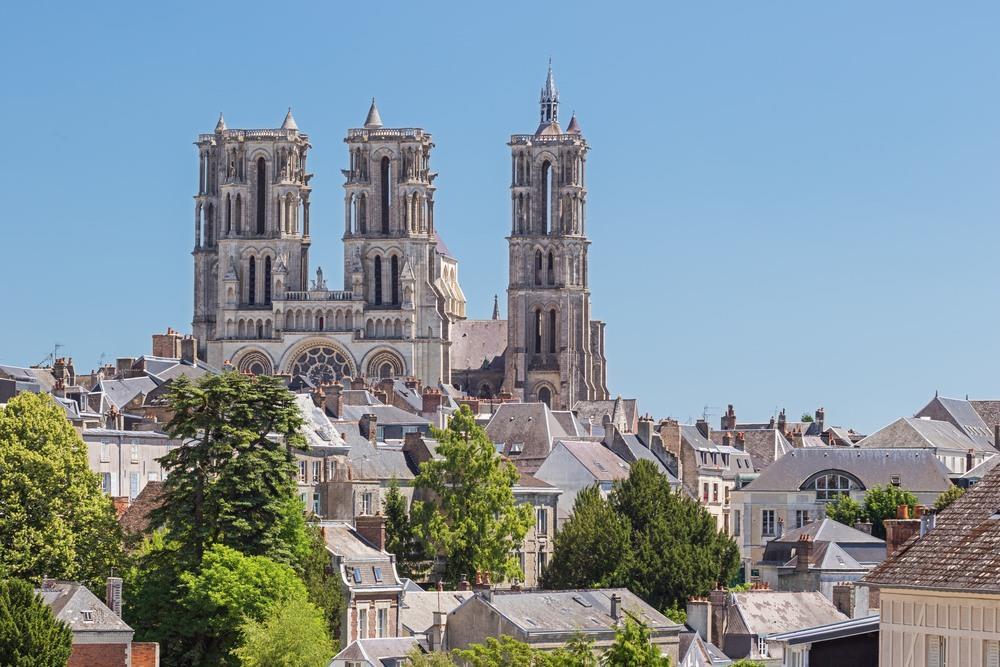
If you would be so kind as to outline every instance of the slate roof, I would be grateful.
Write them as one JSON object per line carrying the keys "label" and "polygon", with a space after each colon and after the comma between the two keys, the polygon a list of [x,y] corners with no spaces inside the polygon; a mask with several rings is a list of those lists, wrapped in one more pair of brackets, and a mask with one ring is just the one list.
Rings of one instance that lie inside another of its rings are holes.
{"label": "slate roof", "polygon": [[935,526],[920,539],[912,539],[865,577],[864,582],[884,586],[923,589],[942,589],[998,593],[1000,589],[1000,467],[995,467],[977,484],[935,516]]}
{"label": "slate roof", "polygon": [[427,419],[393,406],[379,404],[375,405],[345,405],[341,418],[352,421],[357,421],[367,414],[375,414],[379,425],[404,425],[425,426],[429,423]]}
{"label": "slate roof", "polygon": [[309,447],[346,447],[347,444],[322,407],[317,407],[309,394],[296,394],[295,400],[304,419],[302,432]]}
{"label": "slate roof", "polygon": [[400,662],[418,643],[418,638],[410,636],[408,637],[382,638],[378,639],[373,638],[356,640],[349,645],[334,657],[330,664],[336,661],[359,662],[379,667],[401,664]]}
{"label": "slate roof", "polygon": [[609,448],[617,455],[630,464],[640,460],[646,460],[652,462],[660,473],[667,476],[672,486],[676,486],[680,484],[678,479],[650,449],[644,446],[635,434],[621,434],[616,432],[615,436]]}
{"label": "slate roof", "polygon": [[[810,553],[810,568],[827,571],[863,571],[867,569],[851,555],[837,544],[833,542],[823,542],[814,545]],[[798,553],[783,564],[787,567],[796,567],[799,560]]]}
{"label": "slate roof", "polygon": [[0,365],[0,374],[6,375],[13,379],[23,382],[36,382],[45,393],[51,393],[55,385],[55,379],[50,368],[29,368],[7,365]]}
{"label": "slate roof", "polygon": [[[883,561],[886,556],[886,546],[884,541],[867,533],[845,525],[828,518],[824,518],[786,532],[767,543],[761,562],[794,565],[798,559],[792,556],[801,535],[812,536],[813,546],[810,559],[814,566],[835,569],[861,569]],[[841,552],[846,553],[848,558],[839,557]],[[836,547],[831,553],[828,544]]]}
{"label": "slate roof", "polygon": [[[616,399],[609,400],[579,401],[573,406],[573,410],[582,424],[588,424],[588,418],[592,418],[594,426],[601,426],[604,416],[613,416]],[[633,432],[637,429],[638,420],[636,399],[620,399],[625,413],[625,419],[628,429]]]}
{"label": "slate roof", "polygon": [[849,619],[834,607],[832,603],[820,592],[751,591],[731,594],[734,603],[729,610],[729,625],[727,633],[732,634],[767,635],[798,630]]}
{"label": "slate roof", "polygon": [[572,437],[583,437],[588,435],[585,431],[584,426],[571,411],[552,411],[553,416],[563,429],[566,434]]}
{"label": "slate roof", "polygon": [[630,466],[613,452],[600,443],[589,441],[560,440],[559,444],[572,456],[598,481],[611,481],[628,477]]}
{"label": "slate roof", "polygon": [[800,528],[785,531],[782,536],[774,541],[789,542],[797,542],[801,535],[810,535],[814,541],[825,541],[841,543],[884,545],[884,540],[836,521],[827,516],[820,520],[811,522]]}
{"label": "slate roof", "polygon": [[1000,463],[1000,456],[992,456],[962,475],[962,479],[973,480],[979,480]]}
{"label": "slate roof", "polygon": [[402,584],[396,572],[395,567],[389,554],[376,548],[366,540],[349,525],[342,522],[323,522],[320,526],[327,550],[338,558],[344,583],[352,590],[377,589],[393,588],[402,590]]}
{"label": "slate roof", "polygon": [[507,346],[507,320],[460,320],[452,323],[450,330],[451,345],[450,352],[452,376],[464,369],[475,370],[482,369],[485,360],[489,368],[503,369],[503,359]]}
{"label": "slate roof", "polygon": [[425,634],[433,623],[433,612],[438,611],[449,613],[463,602],[475,594],[471,591],[405,591],[399,612],[400,624],[412,634]]}
{"label": "slate roof", "polygon": [[937,449],[964,452],[970,449],[982,452],[997,453],[992,445],[969,437],[950,422],[921,418],[903,417],[878,430],[857,443],[858,448],[921,448],[928,447]]}
{"label": "slate roof", "polygon": [[[82,584],[73,582],[45,580],[41,589],[35,591],[51,609],[57,619],[67,624],[74,633],[103,632],[120,632],[133,633],[132,628],[116,615],[96,596]],[[90,612],[90,620],[86,620],[85,612]]]}
{"label": "slate roof", "polygon": [[104,394],[105,398],[119,410],[137,396],[147,394],[159,385],[155,380],[147,376],[142,376],[133,378],[115,379],[101,379],[93,391]]}
{"label": "slate roof", "polygon": [[518,487],[535,492],[544,492],[561,493],[561,491],[556,487],[523,471],[519,471],[519,478],[514,488]]}
{"label": "slate roof", "polygon": [[732,443],[737,443],[737,433],[742,433],[744,438],[743,450],[749,454],[755,470],[762,470],[781,457],[795,448],[777,428],[765,428],[756,430],[745,430],[739,429],[731,431],[714,430],[709,433],[713,443],[722,444],[724,436],[728,434]]}
{"label": "slate roof", "polygon": [[768,636],[768,640],[795,645],[805,643],[814,643],[850,637],[879,631],[880,615],[876,614],[871,616],[850,619],[833,623],[776,634]]}
{"label": "slate roof", "polygon": [[918,418],[923,417],[950,422],[959,429],[968,437],[974,440],[981,446],[992,447],[992,440],[993,434],[992,427],[986,424],[979,413],[968,400],[956,399],[936,396],[914,416]]}
{"label": "slate roof", "polygon": [[894,475],[898,475],[901,486],[915,493],[940,493],[951,486],[948,470],[929,449],[879,449],[829,448],[795,449],[783,456],[761,472],[759,476],[742,489],[746,491],[796,491],[813,475],[826,470],[839,470],[847,472],[860,480],[866,489],[878,484],[890,484]]}
{"label": "slate roof", "polygon": [[[499,406],[485,427],[492,442],[503,445],[503,453],[530,468],[536,468],[550,452],[554,438],[565,438],[569,436],[548,407],[543,403],[504,403]],[[514,445],[521,445],[521,452],[514,451]]]}
{"label": "slate roof", "polygon": [[725,655],[718,647],[701,639],[697,632],[688,631],[679,633],[678,654],[679,658],[678,663],[681,667],[697,667],[724,666],[732,664],[732,660]]}
{"label": "slate roof", "polygon": [[390,480],[394,478],[400,481],[414,479],[414,474],[406,460],[405,454],[400,450],[373,446],[367,439],[359,437],[356,442],[352,442],[348,455],[353,480]]}

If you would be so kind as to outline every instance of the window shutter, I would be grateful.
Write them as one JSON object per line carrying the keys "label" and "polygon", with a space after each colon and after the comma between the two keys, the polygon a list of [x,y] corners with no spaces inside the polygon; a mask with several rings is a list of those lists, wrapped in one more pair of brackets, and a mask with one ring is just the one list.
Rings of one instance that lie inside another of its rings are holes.
{"label": "window shutter", "polygon": [[940,637],[936,636],[927,636],[927,667],[941,667],[940,654]]}
{"label": "window shutter", "polygon": [[985,667],[1000,667],[1000,642],[993,640],[989,640],[985,642]]}

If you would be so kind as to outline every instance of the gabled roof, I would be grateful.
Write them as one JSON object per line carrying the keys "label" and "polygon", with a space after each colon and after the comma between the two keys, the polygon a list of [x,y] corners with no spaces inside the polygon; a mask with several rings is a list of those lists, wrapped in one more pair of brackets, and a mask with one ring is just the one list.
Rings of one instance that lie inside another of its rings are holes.
{"label": "gabled roof", "polygon": [[679,633],[678,654],[678,667],[710,667],[731,665],[732,661],[716,646],[701,639],[697,632],[691,631]]}
{"label": "gabled roof", "polygon": [[536,468],[551,452],[553,439],[569,437],[563,427],[544,403],[502,403],[486,425],[486,430],[492,442],[503,445],[503,453],[530,468]]}
{"label": "gabled roof", "polygon": [[166,497],[162,481],[148,481],[144,487],[126,509],[119,519],[119,524],[126,535],[144,535],[151,531],[151,513],[165,503]]}
{"label": "gabled roof", "polygon": [[732,443],[736,443],[738,434],[742,434],[744,444],[742,449],[749,454],[755,470],[762,470],[787,453],[795,449],[780,430],[775,428],[767,428],[752,430],[735,429],[731,431],[713,430],[710,434],[712,441],[720,445],[723,441],[724,437],[728,434]]}
{"label": "gabled roof", "polygon": [[375,414],[379,425],[405,425],[424,426],[428,425],[428,420],[420,416],[393,406],[378,404],[380,405],[345,405],[341,418],[355,421],[367,414]]}
{"label": "gabled roof", "polygon": [[475,594],[471,591],[405,591],[399,611],[400,623],[410,634],[425,634],[433,623],[433,612],[438,611],[449,613],[463,602]]}
{"label": "gabled roof", "polygon": [[797,542],[802,535],[810,535],[814,542],[826,541],[838,543],[863,544],[884,544],[884,540],[836,521],[827,516],[820,520],[811,522],[802,527],[784,532],[782,536],[772,541],[781,542]]}
{"label": "gabled roof", "polygon": [[633,432],[638,428],[637,399],[619,397],[615,399],[603,400],[580,400],[571,408],[582,424],[587,424],[590,418],[595,427],[601,427],[605,415],[610,416],[614,422],[616,403],[619,403],[619,410],[624,410],[624,419],[628,431]]}
{"label": "gabled roof", "polygon": [[968,437],[974,440],[981,446],[992,447],[992,441],[993,435],[992,426],[986,424],[980,414],[969,400],[941,397],[936,395],[926,406],[916,413],[915,418],[928,417],[932,419],[950,422],[959,429]]}
{"label": "gabled roof", "polygon": [[132,629],[97,597],[82,584],[74,582],[44,580],[41,588],[35,590],[50,608],[57,619],[67,624],[74,633],[101,632],[121,632],[132,633]]}
{"label": "gabled roof", "polygon": [[628,477],[630,465],[601,443],[590,441],[558,440],[555,448],[563,448],[568,454],[579,462],[595,481],[612,481]]}
{"label": "gabled roof", "polygon": [[915,418],[903,417],[878,430],[857,443],[858,448],[929,448],[965,452],[970,449],[984,452],[995,453],[996,451],[992,446],[970,438],[952,423],[919,417]]}
{"label": "gabled roof", "polygon": [[414,474],[407,462],[405,454],[401,450],[373,446],[366,438],[358,437],[357,439],[351,438],[351,445],[348,457],[353,480],[388,481],[394,479],[399,481],[410,480],[414,479]]}
{"label": "gabled roof", "polygon": [[[417,637],[410,636],[378,639],[373,638],[356,640],[349,645],[334,657],[332,661],[362,662],[377,667],[390,664],[396,664],[394,660],[402,660],[415,647],[419,646]],[[389,663],[383,662],[387,660],[392,661]]]}
{"label": "gabled roof", "polygon": [[[810,555],[810,568],[819,570],[830,571],[842,570],[847,571],[863,571],[867,569],[847,552],[834,542],[823,542],[815,544]],[[799,561],[799,557],[797,553],[783,565],[787,567],[796,567]]]}
{"label": "gabled roof", "polygon": [[871,616],[856,618],[767,636],[769,641],[782,642],[791,645],[806,643],[813,643],[845,638],[879,631],[880,615],[876,614]]}
{"label": "gabled roof", "polygon": [[996,425],[1000,425],[1000,401],[994,400],[970,400],[969,402],[972,407],[977,413],[991,432]]}
{"label": "gabled roof", "polygon": [[900,485],[915,493],[940,493],[951,486],[948,470],[929,449],[866,449],[829,447],[822,448],[796,449],[786,454],[762,471],[758,477],[740,491],[797,491],[814,474],[828,470],[845,471],[859,480],[866,489],[879,484],[883,485],[892,483],[894,476],[898,476]]}
{"label": "gabled roof", "polygon": [[102,379],[94,389],[93,393],[102,393],[109,402],[120,410],[137,396],[147,394],[158,386],[158,382],[148,376],[118,379]]}
{"label": "gabled roof", "polygon": [[797,630],[847,620],[848,617],[843,614],[820,592],[751,591],[731,594],[733,601],[729,616],[730,624],[728,632],[732,634],[767,635]]}
{"label": "gabled roof", "polygon": [[885,586],[920,589],[938,589],[1000,593],[1000,467],[994,467],[981,481],[934,517],[934,527],[922,537],[908,542],[865,577],[864,582]]}

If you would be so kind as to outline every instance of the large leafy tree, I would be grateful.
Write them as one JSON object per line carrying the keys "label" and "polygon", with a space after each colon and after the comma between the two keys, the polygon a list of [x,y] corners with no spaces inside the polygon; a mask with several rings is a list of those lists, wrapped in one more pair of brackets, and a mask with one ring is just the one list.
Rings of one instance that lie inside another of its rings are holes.
{"label": "large leafy tree", "polygon": [[837,497],[826,505],[826,516],[838,522],[852,527],[865,518],[865,511],[863,505],[847,494],[842,494]]}
{"label": "large leafy tree", "polygon": [[913,493],[903,488],[892,485],[876,485],[866,491],[864,501],[865,516],[872,524],[872,534],[881,538],[885,537],[884,519],[895,518],[899,505],[908,505],[911,516],[919,500]]}
{"label": "large leafy tree", "polygon": [[327,551],[325,543],[317,526],[308,526],[308,548],[299,564],[303,581],[307,590],[309,601],[321,611],[326,625],[329,638],[335,641],[339,638],[344,599],[342,591],[339,570],[330,567],[330,556]]}
{"label": "large leafy tree", "polygon": [[417,533],[433,551],[447,557],[446,579],[454,583],[477,572],[489,573],[496,581],[523,576],[514,554],[534,520],[532,506],[516,503],[512,488],[519,477],[513,465],[499,457],[484,429],[477,425],[468,406],[463,406],[452,417],[445,431],[433,430],[432,434],[438,441],[437,451],[440,457],[423,463],[415,481],[416,488],[427,492],[427,500],[414,502],[413,513],[417,520]]}
{"label": "large leafy tree", "polygon": [[965,494],[966,489],[953,485],[939,495],[936,499],[933,506],[934,509],[939,512],[947,507],[953,502]]}
{"label": "large leafy tree", "polygon": [[334,643],[329,636],[322,612],[310,602],[300,599],[294,599],[277,604],[262,620],[250,619],[241,627],[241,643],[232,654],[239,659],[241,667],[315,667],[327,665],[335,653]]}
{"label": "large leafy tree", "polygon": [[[573,515],[556,538],[554,559],[545,577],[545,585],[555,588],[593,587],[618,585],[627,587],[657,609],[664,610],[683,603],[692,595],[703,595],[720,583],[729,581],[735,575],[739,563],[738,548],[732,539],[718,531],[715,519],[695,501],[671,490],[669,482],[651,462],[641,460],[632,465],[629,477],[616,483],[607,501],[602,501],[596,489],[579,494]],[[601,541],[607,539],[613,543],[608,546]]]}
{"label": "large leafy tree", "polygon": [[553,559],[544,574],[542,584],[545,588],[562,589],[580,586],[597,587],[614,587],[626,585],[631,559],[631,526],[627,518],[619,514],[604,497],[596,485],[581,490],[574,501],[573,514],[556,536]]}
{"label": "large leafy tree", "polygon": [[408,513],[406,499],[400,491],[398,482],[395,478],[390,481],[390,486],[383,503],[383,511],[386,518],[386,550],[396,556],[397,568],[401,576],[411,578],[422,576],[426,571],[427,554],[424,546],[416,534]]}
{"label": "large leafy tree", "polygon": [[64,411],[50,396],[24,392],[12,398],[0,412],[0,533],[0,571],[8,576],[37,580],[44,576],[80,581],[91,586],[101,586],[112,568],[121,565],[121,534],[110,499],[102,493],[99,477],[88,468],[86,445],[68,422]]}
{"label": "large leafy tree", "polygon": [[30,583],[17,579],[0,580],[0,665],[12,667],[65,667],[72,651],[72,633],[68,626],[56,619],[51,610],[34,591]]}
{"label": "large leafy tree", "polygon": [[304,422],[294,399],[278,378],[230,373],[206,377],[196,384],[181,376],[171,384],[169,398],[174,415],[166,427],[167,434],[185,441],[185,446],[174,449],[160,460],[168,474],[164,485],[165,503],[153,513],[155,524],[168,527],[172,537],[180,545],[178,556],[189,563],[198,563],[209,544],[226,544],[252,555],[267,555],[290,563],[295,558],[294,549],[303,543],[286,541],[302,526],[301,509],[289,512],[295,497],[294,465],[290,447],[306,445],[300,431]]}
{"label": "large leafy tree", "polygon": [[602,657],[606,665],[627,665],[631,667],[669,667],[671,662],[669,657],[662,655],[661,650],[651,642],[649,630],[645,625],[637,622],[630,617],[626,617],[625,623],[616,630],[616,637],[615,641]]}

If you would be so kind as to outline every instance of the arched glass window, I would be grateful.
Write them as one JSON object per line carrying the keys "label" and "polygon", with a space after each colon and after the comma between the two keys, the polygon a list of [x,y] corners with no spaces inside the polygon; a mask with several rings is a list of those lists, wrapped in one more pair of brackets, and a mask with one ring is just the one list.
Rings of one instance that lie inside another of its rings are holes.
{"label": "arched glass window", "polygon": [[367,198],[365,194],[362,194],[360,200],[358,211],[356,224],[357,226],[357,230],[362,234],[366,233],[367,229]]}
{"label": "arched glass window", "polygon": [[237,192],[235,206],[235,231],[237,235],[242,234],[242,205],[241,194]]}
{"label": "arched glass window", "polygon": [[540,234],[549,234],[551,218],[551,198],[553,174],[552,166],[549,161],[545,161],[542,166],[542,200],[541,209],[542,217]]}
{"label": "arched glass window", "polygon": [[542,350],[542,327],[541,312],[537,309],[534,313],[534,350],[536,354],[540,354]]}
{"label": "arched glass window", "polygon": [[399,265],[398,256],[394,255],[390,259],[391,279],[391,296],[393,304],[400,304],[399,291]]}
{"label": "arched glass window", "polygon": [[226,232],[225,232],[228,237],[232,232],[232,212],[233,203],[231,197],[231,195],[227,194],[226,201]]}
{"label": "arched glass window", "polygon": [[376,256],[374,260],[373,278],[374,282],[374,301],[375,305],[382,305],[382,262],[381,257]]}
{"label": "arched glass window", "polygon": [[540,250],[536,250],[535,256],[534,269],[534,281],[536,285],[542,285],[542,254]]}
{"label": "arched glass window", "polygon": [[556,351],[556,318],[557,316],[555,308],[549,311],[549,323],[548,321],[549,329],[548,333],[549,341],[549,353],[553,355]]}
{"label": "arched glass window", "polygon": [[265,258],[264,267],[264,304],[271,304],[272,300],[271,275],[271,269],[272,269],[270,256]]}
{"label": "arched glass window", "polygon": [[379,369],[379,378],[388,378],[392,377],[393,373],[393,369],[390,363],[386,362],[381,365]]}
{"label": "arched glass window", "polygon": [[543,403],[547,406],[551,408],[551,392],[548,387],[543,387],[538,390],[538,397],[539,401]]}
{"label": "arched glass window", "polygon": [[265,232],[266,204],[266,160],[261,156],[257,161],[257,178],[256,201],[256,233],[262,236]]}
{"label": "arched glass window", "polygon": [[256,262],[254,257],[249,258],[248,277],[248,290],[247,303],[253,306],[256,302]]}
{"label": "arched glass window", "polygon": [[850,491],[864,490],[864,485],[855,477],[845,472],[839,471],[825,471],[812,476],[801,486],[802,490],[815,490],[817,500],[822,502],[831,501],[842,495],[849,495]]}
{"label": "arched glass window", "polygon": [[547,266],[547,282],[550,286],[555,284],[554,273],[554,255],[551,251],[548,253]]}
{"label": "arched glass window", "polygon": [[390,190],[391,184],[390,180],[391,176],[391,161],[388,156],[384,156],[381,161],[380,174],[381,221],[381,230],[383,234],[389,234],[389,222],[391,195]]}
{"label": "arched glass window", "polygon": [[215,238],[214,225],[214,209],[213,204],[209,203],[206,210],[205,237],[205,246],[213,246]]}

